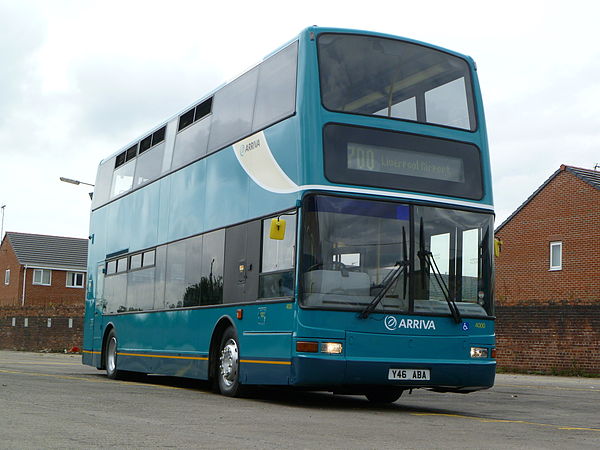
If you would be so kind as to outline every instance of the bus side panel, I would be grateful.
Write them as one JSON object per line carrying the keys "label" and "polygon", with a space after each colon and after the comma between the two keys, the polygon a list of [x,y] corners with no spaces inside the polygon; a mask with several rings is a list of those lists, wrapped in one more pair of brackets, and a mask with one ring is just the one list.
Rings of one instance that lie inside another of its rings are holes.
{"label": "bus side panel", "polygon": [[111,317],[113,323],[115,327],[119,343],[118,363],[119,369],[147,373],[157,373],[167,375],[204,379],[208,379],[208,347],[210,340],[210,329],[201,325],[215,315],[214,310],[174,310],[155,313],[141,313],[120,315]]}
{"label": "bus side panel", "polygon": [[[288,384],[291,364],[291,345],[293,314],[293,303],[273,303],[224,308],[204,308],[166,311],[154,313],[139,313],[110,316],[110,321],[115,327],[119,343],[118,358],[119,369],[130,371],[203,379],[208,379],[208,370],[210,346],[214,326],[220,318],[227,316],[234,323],[238,334],[241,362],[240,374],[242,382],[249,384]],[[238,309],[242,310],[242,319],[235,319]]]}
{"label": "bus side panel", "polygon": [[294,303],[276,303],[244,307],[244,320],[237,323],[238,327],[238,337],[240,341],[241,367],[240,371],[241,381],[246,384],[261,384],[284,385],[289,384],[290,378],[292,342],[292,330],[294,318]]}

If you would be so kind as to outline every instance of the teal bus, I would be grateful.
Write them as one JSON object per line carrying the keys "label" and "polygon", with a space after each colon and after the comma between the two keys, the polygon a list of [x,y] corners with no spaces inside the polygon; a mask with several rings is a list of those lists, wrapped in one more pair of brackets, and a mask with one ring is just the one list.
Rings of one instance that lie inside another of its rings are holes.
{"label": "teal bus", "polygon": [[492,387],[496,373],[493,286],[493,212],[490,167],[484,113],[473,59],[432,45],[385,34],[353,30],[310,27],[240,76],[213,91],[99,163],[92,203],[82,362],[105,371],[110,379],[137,373],[158,374],[208,380],[222,395],[238,396],[250,385],[283,386],[365,396],[373,402],[395,402],[405,390],[423,388],[441,392],[470,392]]}

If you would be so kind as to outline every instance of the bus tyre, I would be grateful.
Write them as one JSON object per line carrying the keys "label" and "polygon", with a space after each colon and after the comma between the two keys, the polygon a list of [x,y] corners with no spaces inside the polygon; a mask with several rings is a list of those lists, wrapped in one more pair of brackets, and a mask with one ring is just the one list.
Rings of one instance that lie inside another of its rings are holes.
{"label": "bus tyre", "polygon": [[115,330],[112,328],[108,335],[106,343],[105,358],[105,365],[108,379],[117,379],[122,378],[124,372],[117,369],[117,353],[118,345],[117,336]]}
{"label": "bus tyre", "polygon": [[242,390],[239,379],[239,372],[240,364],[238,338],[234,329],[230,327],[226,329],[221,339],[218,355],[217,376],[217,380],[219,391],[222,395],[232,397],[241,396]]}
{"label": "bus tyre", "polygon": [[370,402],[377,404],[385,404],[392,403],[398,400],[404,391],[401,389],[387,388],[389,389],[379,389],[367,391],[365,395]]}

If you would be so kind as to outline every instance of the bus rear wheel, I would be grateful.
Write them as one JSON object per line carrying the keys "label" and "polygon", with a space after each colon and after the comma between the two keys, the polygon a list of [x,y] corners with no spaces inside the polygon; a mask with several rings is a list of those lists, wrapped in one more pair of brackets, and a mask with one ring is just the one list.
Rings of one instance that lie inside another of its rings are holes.
{"label": "bus rear wheel", "polygon": [[403,392],[403,389],[387,388],[389,389],[377,389],[366,391],[365,395],[370,402],[377,404],[387,404],[392,403],[398,400],[401,396]]}
{"label": "bus rear wheel", "polygon": [[114,329],[111,329],[107,337],[105,352],[105,365],[108,379],[118,379],[122,378],[124,374],[123,371],[118,370],[117,367],[118,342],[116,333]]}
{"label": "bus rear wheel", "polygon": [[233,328],[228,328],[222,336],[218,354],[217,380],[219,391],[222,395],[233,397],[240,396],[242,392],[242,387],[239,378],[240,361],[239,352],[239,347],[237,335]]}

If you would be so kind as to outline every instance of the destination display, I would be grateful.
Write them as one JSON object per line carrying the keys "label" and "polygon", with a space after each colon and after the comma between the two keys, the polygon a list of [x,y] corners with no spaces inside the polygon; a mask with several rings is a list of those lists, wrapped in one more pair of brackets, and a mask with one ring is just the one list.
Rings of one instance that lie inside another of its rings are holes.
{"label": "destination display", "polygon": [[326,178],[333,183],[348,184],[414,192],[472,199],[481,199],[483,194],[481,158],[479,149],[475,144],[394,131],[330,123],[324,127],[324,157]]}
{"label": "destination display", "polygon": [[435,180],[464,183],[465,177],[463,159],[431,153],[425,153],[402,149],[348,142],[347,147],[347,169],[424,178]]}

